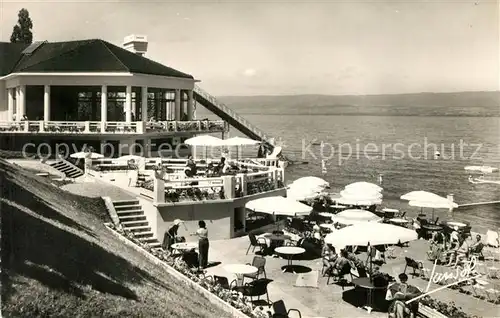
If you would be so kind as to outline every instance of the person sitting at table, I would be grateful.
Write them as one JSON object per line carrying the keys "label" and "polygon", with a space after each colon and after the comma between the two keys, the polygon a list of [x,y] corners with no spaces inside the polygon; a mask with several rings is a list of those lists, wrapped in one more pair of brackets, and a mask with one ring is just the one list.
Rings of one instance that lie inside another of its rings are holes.
{"label": "person sitting at table", "polygon": [[335,248],[330,244],[325,243],[323,246],[322,253],[321,251],[322,260],[323,264],[326,268],[324,272],[326,273],[330,271],[334,268],[335,262],[338,257],[335,251]]}
{"label": "person sitting at table", "polygon": [[484,245],[481,241],[481,235],[477,234],[476,236],[476,240],[475,242],[471,244],[469,251],[470,254],[476,254],[481,253],[484,247]]}
{"label": "person sitting at table", "polygon": [[218,165],[218,169],[219,173],[224,174],[228,172],[228,171],[231,167],[228,162],[227,162],[225,157],[221,157],[220,163]]}
{"label": "person sitting at table", "polygon": [[186,176],[188,177],[192,177],[196,175],[197,171],[197,167],[195,162],[194,161],[192,156],[190,155],[187,160],[186,165],[187,169],[185,171]]}
{"label": "person sitting at table", "polygon": [[344,249],[343,248],[340,252],[340,254],[335,261],[332,268],[331,269],[331,273],[334,275],[339,275],[346,265],[350,265],[350,261],[348,259],[348,252]]}
{"label": "person sitting at table", "polygon": [[441,260],[443,253],[445,249],[445,237],[443,233],[441,232],[435,232],[431,240],[431,244],[427,253],[428,257],[429,260],[433,261],[437,259],[439,263],[443,260]]}
{"label": "person sitting at table", "polygon": [[176,219],[166,232],[165,232],[162,244],[162,247],[164,250],[171,251],[171,246],[178,240],[177,236],[179,227],[182,222],[180,219]]}
{"label": "person sitting at table", "polygon": [[453,230],[450,235],[450,248],[453,249],[458,247],[461,245],[460,236],[458,232],[458,228],[456,225],[453,229]]}
{"label": "person sitting at table", "polygon": [[418,288],[407,283],[408,277],[405,273],[401,273],[398,277],[400,281],[399,283],[395,283],[389,286],[386,296],[386,300],[391,301],[389,308],[389,317],[394,318],[403,318],[410,317],[415,318],[418,312],[418,301],[411,302],[409,305],[404,302],[410,300],[420,295],[422,293]]}
{"label": "person sitting at table", "polygon": [[450,256],[449,263],[445,266],[456,266],[461,260],[466,259],[467,259],[470,251],[471,242],[469,241],[470,235],[466,235],[466,236],[461,245],[460,246],[450,250],[449,253],[449,258]]}

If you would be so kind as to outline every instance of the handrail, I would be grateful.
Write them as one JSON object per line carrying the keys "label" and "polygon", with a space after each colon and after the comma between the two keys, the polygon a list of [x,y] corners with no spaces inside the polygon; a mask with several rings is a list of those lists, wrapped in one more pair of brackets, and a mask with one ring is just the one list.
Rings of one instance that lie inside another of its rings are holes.
{"label": "handrail", "polygon": [[272,144],[270,137],[266,135],[254,125],[230,108],[224,104],[220,102],[214,97],[200,88],[200,87],[195,85],[194,92],[201,96],[208,101],[241,123],[245,126],[255,134],[262,140],[268,143]]}

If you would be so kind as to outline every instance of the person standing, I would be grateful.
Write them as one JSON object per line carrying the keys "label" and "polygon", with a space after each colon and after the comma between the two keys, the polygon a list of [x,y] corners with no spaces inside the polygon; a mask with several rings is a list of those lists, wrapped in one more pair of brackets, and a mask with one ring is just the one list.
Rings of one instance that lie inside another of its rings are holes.
{"label": "person standing", "polygon": [[182,222],[180,219],[175,219],[171,227],[165,232],[163,242],[161,247],[165,250],[170,250],[173,243],[174,244],[175,243],[179,227]]}
{"label": "person standing", "polygon": [[207,230],[205,221],[201,220],[198,222],[199,228],[194,235],[198,236],[199,242],[199,269],[201,270],[206,268],[208,264],[208,253],[209,249],[208,230]]}

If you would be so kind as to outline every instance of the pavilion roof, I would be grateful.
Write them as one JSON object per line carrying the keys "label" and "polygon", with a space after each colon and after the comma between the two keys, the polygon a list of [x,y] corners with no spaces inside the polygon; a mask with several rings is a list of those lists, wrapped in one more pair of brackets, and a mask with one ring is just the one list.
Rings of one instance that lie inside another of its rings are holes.
{"label": "pavilion roof", "polygon": [[0,42],[0,77],[11,73],[52,72],[70,73],[75,72],[96,73],[103,72],[127,72],[172,77],[194,79],[191,75],[184,73],[141,56],[103,40],[94,39],[90,40],[84,40],[63,42],[43,43],[31,54],[24,54],[23,50],[30,45],[24,44]]}

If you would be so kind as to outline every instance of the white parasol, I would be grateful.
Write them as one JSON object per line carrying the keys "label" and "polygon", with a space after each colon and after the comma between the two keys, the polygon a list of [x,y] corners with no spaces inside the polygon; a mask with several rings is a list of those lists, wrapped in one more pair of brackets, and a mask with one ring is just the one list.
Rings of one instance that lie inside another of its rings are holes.
{"label": "white parasol", "polygon": [[417,239],[417,235],[416,231],[402,227],[384,223],[364,222],[349,226],[339,230],[332,235],[328,234],[325,238],[325,243],[331,244],[334,246],[371,246],[402,243],[412,241]]}
{"label": "white parasol", "polygon": [[86,158],[93,159],[97,159],[104,158],[104,155],[98,153],[92,152],[78,152],[70,155],[71,158],[80,159]]}
{"label": "white parasol", "polygon": [[382,203],[382,199],[372,198],[350,198],[340,197],[342,198],[335,200],[339,203],[345,205],[352,205],[365,206],[378,205]]}
{"label": "white parasol", "polygon": [[328,182],[321,178],[313,176],[309,176],[307,177],[303,177],[298,179],[294,181],[290,184],[290,187],[300,187],[316,189],[317,188],[323,189],[328,188],[331,186]]}
{"label": "white parasol", "polygon": [[365,210],[355,209],[349,209],[341,212],[331,217],[334,223],[339,223],[345,225],[349,225],[361,223],[366,222],[378,222],[382,220],[382,219],[373,213]]}
{"label": "white parasol", "polygon": [[297,201],[302,201],[316,198],[323,194],[325,194],[319,189],[314,189],[310,190],[306,188],[302,188],[295,187],[288,189],[286,194],[287,198],[293,199]]}
{"label": "white parasol", "polygon": [[408,205],[423,208],[432,208],[432,219],[434,219],[434,209],[450,209],[457,208],[458,206],[459,205],[445,198],[440,199],[432,201],[410,201]]}
{"label": "white parasol", "polygon": [[447,200],[447,199],[434,193],[426,191],[412,191],[401,196],[400,199],[410,201],[434,201]]}
{"label": "white parasol", "polygon": [[365,199],[380,199],[384,196],[379,192],[378,192],[371,190],[365,190],[367,191],[359,190],[355,190],[351,189],[349,190],[342,190],[340,193],[341,197],[344,198]]}
{"label": "white parasol", "polygon": [[[397,244],[417,240],[418,236],[416,231],[401,227],[389,224],[369,222],[363,222],[346,227],[332,233],[326,235],[324,242],[341,249],[347,246],[373,246],[391,244]],[[371,252],[370,255],[370,268],[372,263],[371,260]]]}
{"label": "white parasol", "polygon": [[185,141],[184,143],[191,146],[223,146],[224,144],[222,139],[213,136],[207,135],[201,135],[199,136],[193,137],[186,140]]}
{"label": "white parasol", "polygon": [[312,207],[296,201],[296,200],[279,196],[274,196],[272,197],[268,197],[252,200],[248,202],[245,206],[246,208],[255,212],[266,213],[266,214],[286,216],[302,216],[309,215],[312,211]]}
{"label": "white parasol", "polygon": [[237,146],[254,145],[262,143],[259,141],[247,138],[239,137],[233,137],[222,141],[225,146]]}
{"label": "white parasol", "polygon": [[346,186],[345,187],[346,190],[350,189],[363,190],[373,190],[379,192],[383,191],[383,188],[375,184],[366,182],[354,182],[356,183],[352,183]]}

